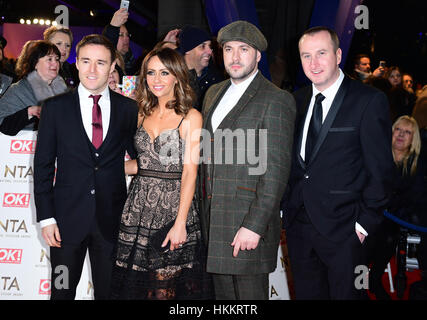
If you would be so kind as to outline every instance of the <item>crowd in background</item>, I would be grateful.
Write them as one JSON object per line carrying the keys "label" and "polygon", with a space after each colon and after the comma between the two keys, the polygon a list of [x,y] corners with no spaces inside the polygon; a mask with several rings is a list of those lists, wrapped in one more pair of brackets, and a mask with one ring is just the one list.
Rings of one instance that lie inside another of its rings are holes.
{"label": "crowd in background", "polygon": [[[388,207],[389,211],[400,218],[416,225],[427,227],[426,197],[427,137],[427,85],[419,84],[407,70],[402,70],[397,66],[387,66],[382,64],[374,69],[371,65],[370,57],[365,54],[359,54],[354,59],[354,73],[350,76],[384,92],[388,98],[390,107],[390,117],[393,124],[391,143],[396,170],[396,176],[393,196]],[[37,130],[38,121],[42,113],[41,104],[46,99],[77,87],[79,83],[78,73],[75,64],[67,62],[74,39],[71,31],[66,28],[52,26],[45,30],[43,40],[36,39],[26,42],[17,60],[7,59],[2,52],[7,43],[6,39],[0,37],[0,132],[9,135],[15,135],[23,128]],[[190,74],[190,84],[197,96],[194,107],[200,110],[205,93],[210,86],[225,79],[224,69],[220,57],[214,56],[216,41],[205,31],[189,25],[180,30],[174,28],[155,47],[169,47],[179,52],[184,58]],[[139,75],[142,61],[148,50],[140,57],[134,57],[129,45],[130,35],[125,25],[129,14],[124,10],[118,10],[114,14],[110,23],[103,31],[103,35],[109,39],[116,48],[116,67],[110,75],[109,88],[122,94],[122,80],[124,75]],[[400,230],[399,224],[386,219],[377,234],[368,238],[371,249],[372,272],[370,274],[371,289],[379,299],[390,299],[381,284],[381,279],[385,266],[395,253]],[[423,278],[427,280],[426,251],[426,234],[420,234],[421,238],[419,263]]]}

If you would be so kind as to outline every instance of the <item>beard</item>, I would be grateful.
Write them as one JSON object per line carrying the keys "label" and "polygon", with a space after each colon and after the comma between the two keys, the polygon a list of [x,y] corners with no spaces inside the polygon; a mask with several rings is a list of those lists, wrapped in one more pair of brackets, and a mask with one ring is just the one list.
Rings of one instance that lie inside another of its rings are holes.
{"label": "beard", "polygon": [[[245,80],[251,76],[257,67],[257,63],[255,59],[253,62],[246,66],[239,63],[238,64],[234,63],[233,64],[229,64],[226,68],[227,73],[229,74],[231,79],[236,81],[241,82]],[[241,68],[238,70],[233,70],[232,67],[234,65],[239,65]]]}

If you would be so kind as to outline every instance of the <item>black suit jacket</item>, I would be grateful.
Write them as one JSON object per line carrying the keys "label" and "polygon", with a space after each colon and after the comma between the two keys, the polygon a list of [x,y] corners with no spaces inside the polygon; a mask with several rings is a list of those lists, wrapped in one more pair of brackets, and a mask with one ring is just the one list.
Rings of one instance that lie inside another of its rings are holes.
{"label": "black suit jacket", "polygon": [[370,234],[374,231],[382,219],[382,212],[388,201],[393,177],[393,161],[391,149],[391,126],[387,98],[382,92],[367,86],[346,76],[343,81],[336,95],[322,127],[312,155],[307,163],[302,160],[300,153],[304,122],[312,94],[312,86],[301,89],[294,94],[299,112],[298,123],[295,136],[291,174],[283,205],[285,229],[291,226],[294,218],[303,205],[316,230],[329,239],[338,242],[347,239],[355,230],[356,221]]}
{"label": "black suit jacket", "polygon": [[[43,103],[34,163],[34,191],[37,214],[37,221],[53,217],[56,219],[63,243],[79,243],[89,232],[93,222],[97,222],[101,232],[107,240],[114,242],[117,234],[119,222],[126,196],[126,187],[124,171],[124,158],[126,149],[130,149],[137,126],[137,107],[135,102],[110,90],[111,111],[109,127],[106,137],[99,149],[94,148],[85,131],[82,120],[78,91],[76,90],[47,100]],[[57,169],[55,178],[55,160]]]}

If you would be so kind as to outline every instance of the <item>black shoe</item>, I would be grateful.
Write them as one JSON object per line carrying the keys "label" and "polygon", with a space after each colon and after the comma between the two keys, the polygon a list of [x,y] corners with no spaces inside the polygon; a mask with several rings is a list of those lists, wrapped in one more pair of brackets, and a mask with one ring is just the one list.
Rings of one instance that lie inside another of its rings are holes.
{"label": "black shoe", "polygon": [[392,300],[390,295],[387,292],[382,286],[381,286],[377,288],[371,293],[374,293],[377,300]]}

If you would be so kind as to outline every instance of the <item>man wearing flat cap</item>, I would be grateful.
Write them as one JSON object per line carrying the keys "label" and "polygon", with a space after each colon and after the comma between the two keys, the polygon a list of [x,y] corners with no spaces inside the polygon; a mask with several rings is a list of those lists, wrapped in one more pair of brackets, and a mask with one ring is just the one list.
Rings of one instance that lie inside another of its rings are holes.
{"label": "man wearing flat cap", "polygon": [[197,100],[194,106],[200,111],[205,94],[210,86],[223,80],[223,77],[210,62],[213,52],[211,46],[211,36],[206,31],[193,26],[187,25],[179,33],[179,45],[178,50],[183,56],[187,66],[190,71],[192,88],[196,92]]}
{"label": "man wearing flat cap", "polygon": [[213,276],[216,299],[247,300],[268,300],[268,275],[276,268],[278,248],[281,230],[279,203],[286,186],[290,168],[295,112],[295,103],[292,95],[278,88],[264,77],[258,69],[261,54],[267,47],[267,41],[257,27],[245,21],[236,21],[222,28],[218,34],[218,41],[223,48],[224,65],[230,79],[214,85],[206,93],[202,111],[204,118],[199,190],[202,231],[208,247],[207,269]]}

